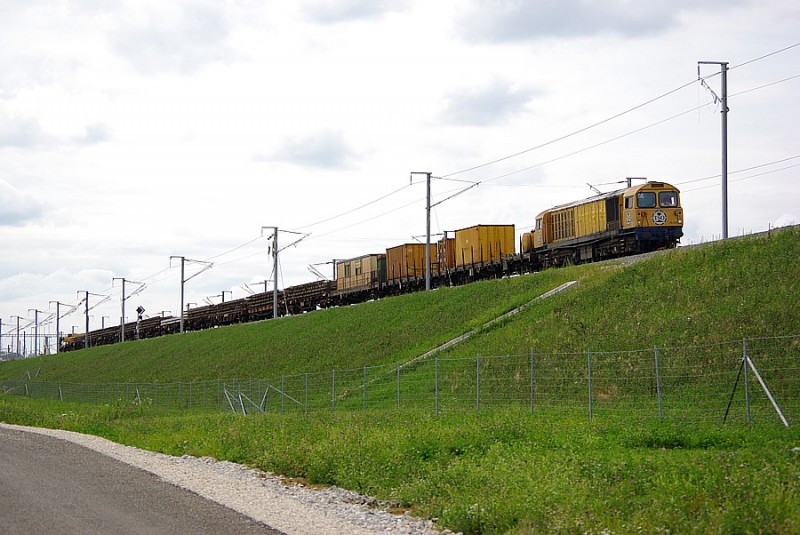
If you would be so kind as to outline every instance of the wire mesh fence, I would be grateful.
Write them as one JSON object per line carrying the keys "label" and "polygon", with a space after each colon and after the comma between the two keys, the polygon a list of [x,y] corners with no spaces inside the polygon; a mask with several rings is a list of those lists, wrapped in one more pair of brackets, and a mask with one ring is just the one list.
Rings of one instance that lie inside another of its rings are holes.
{"label": "wire mesh fence", "polygon": [[539,353],[532,349],[527,355],[478,356],[467,358],[433,358],[425,361],[282,376],[275,378],[221,380],[186,383],[122,383],[86,384],[38,381],[30,374],[18,381],[2,382],[4,393],[59,400],[101,404],[126,402],[181,409],[221,410],[242,414],[403,409],[425,409],[439,413],[457,411],[480,411],[511,407],[530,412],[582,415],[591,420],[599,418],[629,418],[692,421],[780,421],[785,425],[800,418],[800,335],[742,340],[716,344],[606,352],[589,350],[577,353]]}

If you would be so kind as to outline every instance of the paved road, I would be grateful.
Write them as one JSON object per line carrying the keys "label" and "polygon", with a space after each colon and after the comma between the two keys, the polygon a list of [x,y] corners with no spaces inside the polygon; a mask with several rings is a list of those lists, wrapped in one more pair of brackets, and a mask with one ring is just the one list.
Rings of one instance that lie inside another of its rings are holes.
{"label": "paved road", "polygon": [[280,533],[229,509],[162,481],[152,475],[78,445],[47,436],[0,428],[0,533],[47,534],[162,534],[166,533],[219,534],[223,533],[280,535]]}

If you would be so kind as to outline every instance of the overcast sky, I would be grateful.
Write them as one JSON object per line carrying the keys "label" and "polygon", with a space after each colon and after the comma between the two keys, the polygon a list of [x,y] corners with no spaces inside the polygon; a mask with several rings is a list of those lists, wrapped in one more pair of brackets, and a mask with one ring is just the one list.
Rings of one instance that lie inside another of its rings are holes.
{"label": "overcast sky", "polygon": [[[732,236],[800,221],[800,145],[798,141],[800,71],[800,4],[796,0],[514,1],[202,1],[0,0],[0,311],[4,349],[18,317],[43,319],[55,311],[54,301],[76,305],[81,291],[111,297],[91,310],[91,329],[120,323],[120,277],[147,283],[146,289],[126,302],[128,322],[139,304],[151,315],[180,312],[180,262],[173,255],[215,264],[186,283],[186,303],[245,297],[244,284],[262,289],[272,270],[267,227],[280,227],[280,248],[309,233],[303,241],[282,251],[279,288],[316,280],[306,266],[331,274],[330,260],[377,252],[425,237],[425,186],[416,171],[432,171],[435,203],[477,181],[482,184],[437,206],[431,220],[433,233],[481,224],[515,224],[518,233],[529,230],[537,213],[553,205],[593,195],[587,183],[609,192],[628,176],[676,183],[682,191],[686,222],[684,243],[707,241],[721,236],[721,130],[719,65],[702,66],[708,89],[697,83],[698,61],[729,62],[729,231]],[[62,331],[83,330],[82,308],[62,319]],[[202,265],[187,263],[187,277]],[[104,298],[91,295],[92,307]]]}

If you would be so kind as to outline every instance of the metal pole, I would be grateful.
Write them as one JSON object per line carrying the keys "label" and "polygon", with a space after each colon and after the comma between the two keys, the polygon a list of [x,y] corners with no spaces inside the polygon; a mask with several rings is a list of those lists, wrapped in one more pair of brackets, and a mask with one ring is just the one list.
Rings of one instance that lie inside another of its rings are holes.
{"label": "metal pole", "polygon": [[788,428],[789,424],[772,395],[757,369],[751,359],[747,355],[746,360],[747,364],[749,365],[761,386],[785,427]]}
{"label": "metal pole", "polygon": [[123,342],[125,341],[125,300],[126,302],[125,293],[125,285],[126,281],[125,278],[122,278],[121,309],[120,332],[120,341]]}
{"label": "metal pole", "polygon": [[28,312],[34,311],[34,356],[39,356],[39,344],[38,342],[39,338],[38,329],[39,325],[38,316],[39,312],[38,309],[28,309]]}
{"label": "metal pole", "polygon": [[39,356],[39,332],[38,334],[39,326],[39,322],[38,317],[39,313],[38,309],[34,309],[35,315],[34,346],[35,356]]}
{"label": "metal pole", "polygon": [[534,409],[534,396],[535,392],[534,387],[535,383],[534,382],[534,350],[532,347],[530,350],[530,412],[532,416]]}
{"label": "metal pole", "polygon": [[479,353],[476,357],[476,411],[479,412],[480,410],[480,357]]}
{"label": "metal pole", "polygon": [[659,351],[657,346],[654,346],[655,366],[656,381],[657,393],[658,411],[659,419],[663,420],[662,404],[662,400],[660,378],[659,355]]}
{"label": "metal pole", "polygon": [[332,396],[331,400],[332,404],[332,412],[336,411],[335,410],[335,388],[336,378],[335,369],[333,369],[332,374]]}
{"label": "metal pole", "polygon": [[[727,79],[728,63],[715,61],[700,61],[698,64],[698,78],[705,87],[711,91],[715,98],[715,103],[718,99],[722,105],[721,114],[721,135],[722,139],[721,143],[722,179],[721,183],[722,199],[722,235],[723,239],[728,238],[728,214],[727,177],[728,173],[727,168],[727,115],[729,111],[727,104]],[[700,64],[710,64],[719,65],[721,70],[721,99],[705,84],[704,79],[700,78]]]}
{"label": "metal pole", "polygon": [[60,345],[61,341],[60,332],[60,302],[56,301],[56,306],[57,304],[56,311],[56,354],[60,353]]}
{"label": "metal pole", "polygon": [[431,172],[426,173],[427,181],[426,226],[426,239],[425,258],[426,266],[425,277],[426,291],[431,290],[431,266],[430,249],[431,227]]}
{"label": "metal pole", "polygon": [[16,318],[16,353],[21,356],[20,349],[20,329],[19,320],[22,319],[18,315],[16,316],[12,316],[12,318]]}
{"label": "metal pole", "polygon": [[85,290],[85,349],[89,347],[89,292]]}
{"label": "metal pole", "polygon": [[[749,378],[748,367],[746,364],[744,367],[745,401],[746,401],[746,410],[747,422],[748,424],[752,423],[751,412],[750,397]],[[749,361],[746,339],[743,339],[743,362],[746,363]]]}
{"label": "metal pole", "polygon": [[592,366],[591,349],[587,350],[588,362],[588,384],[589,406],[589,413],[590,421],[594,420],[593,419],[593,410],[592,387]]}
{"label": "metal pole", "polygon": [[437,356],[435,359],[435,414],[438,415],[439,413],[439,382],[438,378],[439,374],[439,360]]}
{"label": "metal pole", "polygon": [[426,175],[426,236],[425,261],[425,275],[426,291],[430,290],[431,286],[431,270],[430,247],[430,223],[431,201],[431,172],[411,172],[411,181],[413,184],[413,174],[422,174]]}
{"label": "metal pole", "polygon": [[723,239],[728,238],[728,203],[727,184],[728,180],[727,143],[727,116],[729,110],[727,104],[727,80],[728,62],[722,62],[721,64],[722,109],[721,114],[722,128],[722,148],[722,213]]}
{"label": "metal pole", "polygon": [[273,245],[273,262],[274,268],[273,301],[273,319],[278,318],[278,288],[277,290],[278,282],[278,228],[274,226]]}
{"label": "metal pole", "polygon": [[180,333],[184,332],[185,311],[184,308],[184,295],[185,273],[185,257],[182,256],[180,257],[181,261],[181,300],[180,307],[181,305],[180,326]]}

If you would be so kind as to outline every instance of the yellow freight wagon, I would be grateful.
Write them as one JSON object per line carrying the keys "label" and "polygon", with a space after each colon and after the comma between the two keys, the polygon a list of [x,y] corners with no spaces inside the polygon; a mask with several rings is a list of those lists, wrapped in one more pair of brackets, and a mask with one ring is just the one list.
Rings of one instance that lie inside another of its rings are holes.
{"label": "yellow freight wagon", "polygon": [[[413,243],[401,245],[387,249],[386,254],[386,269],[387,279],[390,284],[405,281],[420,279],[425,277],[425,244]],[[432,267],[432,272],[436,272],[436,250],[437,246],[435,243],[430,245],[430,256]]]}
{"label": "yellow freight wagon", "polygon": [[359,290],[372,288],[385,281],[385,274],[386,256],[383,254],[371,254],[351,259],[338,261],[336,263],[336,288],[338,292]]}
{"label": "yellow freight wagon", "polygon": [[479,225],[455,231],[455,261],[457,267],[473,266],[500,261],[506,256],[515,254],[516,250],[515,233],[515,225]]}

